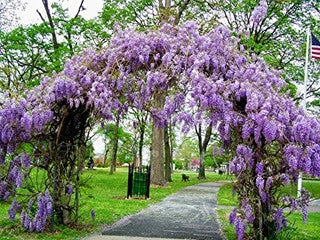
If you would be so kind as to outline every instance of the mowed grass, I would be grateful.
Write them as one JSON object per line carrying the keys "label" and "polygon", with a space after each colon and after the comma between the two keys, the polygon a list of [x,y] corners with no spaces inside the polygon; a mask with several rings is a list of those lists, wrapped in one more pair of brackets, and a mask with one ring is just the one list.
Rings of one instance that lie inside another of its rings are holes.
{"label": "mowed grass", "polygon": [[[291,223],[293,223],[293,227],[297,229],[290,236],[290,240],[319,240],[320,238],[320,213],[309,213],[308,217],[308,221],[304,224],[302,221],[302,217],[301,213],[292,213],[288,218]],[[222,228],[224,234],[228,240],[233,240],[237,239],[235,233],[234,226],[230,224],[228,218],[229,218],[230,210],[218,210],[218,214]]]}
{"label": "mowed grass", "polygon": [[[225,175],[221,176],[215,173],[206,173],[207,180],[198,180],[196,172],[186,172],[190,177],[190,182],[181,182],[181,171],[173,174],[173,182],[168,184],[166,188],[151,188],[150,194],[151,200],[138,199],[126,200],[127,186],[127,168],[119,168],[114,175],[109,175],[108,169],[99,169],[84,172],[82,178],[89,178],[88,182],[89,186],[84,188],[81,193],[80,202],[81,206],[79,211],[80,221],[78,225],[70,228],[62,226],[55,226],[53,234],[49,232],[41,233],[28,233],[21,227],[19,214],[16,220],[11,223],[8,219],[8,209],[11,207],[9,203],[0,202],[0,240],[13,239],[29,240],[36,239],[80,239],[86,235],[98,230],[102,224],[111,224],[124,217],[136,213],[152,204],[160,201],[165,197],[185,187],[203,182],[209,182],[221,180],[230,180],[230,176]],[[90,210],[95,210],[96,216],[94,222],[91,218]]]}
{"label": "mowed grass", "polygon": [[[290,239],[295,240],[313,240],[320,239],[320,213],[309,213],[308,220],[306,224],[303,223],[301,213],[292,213],[288,218],[293,225],[296,229],[290,237]],[[218,205],[231,206],[237,206],[237,197],[232,195],[232,183],[228,183],[221,187],[218,193]],[[218,211],[219,218],[222,228],[225,235],[228,240],[232,240],[236,239],[236,237],[233,225],[229,224],[229,215],[232,210],[226,210],[222,209]],[[311,181],[303,180],[303,187],[307,189],[311,194],[311,198],[320,198],[320,181]],[[281,189],[281,193],[287,193],[293,195],[297,194],[297,186],[291,186],[289,187],[285,187]]]}
{"label": "mowed grass", "polygon": [[[218,193],[218,203],[219,205],[230,206],[236,206],[237,204],[237,200],[236,196],[233,196],[232,192],[232,188],[233,184],[232,183],[228,183],[228,184],[223,185],[220,189]],[[320,181],[316,181],[304,180],[303,183],[303,187],[307,189],[311,194],[311,197],[314,198],[319,199],[320,197]],[[289,194],[293,196],[297,195],[297,187],[293,185],[289,187],[283,187],[280,191],[284,194]]]}

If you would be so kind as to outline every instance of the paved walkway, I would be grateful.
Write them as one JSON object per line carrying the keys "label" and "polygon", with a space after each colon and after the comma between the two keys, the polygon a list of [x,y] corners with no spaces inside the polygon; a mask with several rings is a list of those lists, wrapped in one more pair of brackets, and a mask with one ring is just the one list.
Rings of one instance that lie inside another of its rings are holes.
{"label": "paved walkway", "polygon": [[216,194],[222,183],[214,182],[216,183],[203,183],[185,188],[176,193],[165,198],[162,202],[152,205],[148,208],[132,216],[122,219],[110,227],[106,228],[102,231],[102,235],[94,235],[85,239],[90,240],[122,240],[126,239],[135,240],[142,240],[149,239],[156,240],[156,238],[167,239],[183,239],[206,240],[218,240],[223,239],[221,236],[221,230],[216,212],[217,204]]}

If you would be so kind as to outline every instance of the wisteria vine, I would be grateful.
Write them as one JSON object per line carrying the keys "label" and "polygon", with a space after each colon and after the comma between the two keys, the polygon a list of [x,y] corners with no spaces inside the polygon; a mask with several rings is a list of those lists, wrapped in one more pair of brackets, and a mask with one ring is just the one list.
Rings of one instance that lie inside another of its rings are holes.
{"label": "wisteria vine", "polygon": [[[268,68],[264,61],[253,54],[248,54],[241,45],[238,39],[223,27],[218,27],[205,34],[200,33],[199,26],[192,22],[188,22],[179,28],[166,23],[157,31],[151,31],[144,33],[133,31],[119,31],[107,48],[97,52],[89,50],[67,62],[63,72],[44,79],[39,85],[22,96],[11,98],[4,103],[0,111],[0,162],[1,166],[0,185],[0,199],[6,200],[16,195],[18,188],[24,187],[24,182],[28,177],[30,167],[41,167],[52,177],[48,189],[53,195],[53,169],[59,169],[59,164],[66,164],[69,168],[64,174],[74,176],[75,162],[72,160],[76,149],[72,148],[66,159],[72,159],[67,161],[51,153],[65,151],[69,146],[71,129],[84,133],[87,129],[89,119],[103,119],[112,120],[114,111],[124,115],[131,106],[151,113],[153,119],[158,126],[165,126],[172,115],[176,124],[181,124],[185,132],[204,116],[217,128],[225,147],[235,154],[229,168],[238,177],[233,191],[238,192],[239,206],[232,211],[229,221],[234,225],[239,239],[249,236],[255,239],[264,239],[287,226],[288,221],[284,214],[284,209],[288,208],[294,211],[300,206],[305,220],[309,195],[304,189],[300,198],[278,195],[276,191],[281,186],[296,182],[299,171],[312,176],[320,176],[320,125],[317,119],[308,117],[282,90],[285,85],[278,72]],[[43,231],[47,223],[45,219],[52,213],[50,204],[56,209],[58,198],[50,197],[48,192],[38,197],[38,211],[32,220],[28,213],[28,208],[21,206],[14,200],[9,216],[21,211],[22,223],[29,230]],[[60,178],[58,184],[60,197],[71,199],[76,182],[75,177]],[[263,0],[253,15],[253,22],[258,22],[265,13]],[[23,149],[25,143],[36,143],[36,148],[30,152]],[[164,102],[162,108],[155,104],[155,99],[162,95]],[[196,114],[190,114],[189,108],[197,109]],[[62,212],[67,210],[69,201],[66,203]],[[82,124],[74,126],[74,121]]]}

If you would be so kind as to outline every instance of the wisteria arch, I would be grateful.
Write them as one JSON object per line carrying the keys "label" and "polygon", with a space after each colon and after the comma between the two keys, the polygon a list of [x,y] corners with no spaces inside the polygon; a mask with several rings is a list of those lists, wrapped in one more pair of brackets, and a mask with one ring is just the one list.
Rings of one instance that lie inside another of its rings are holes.
{"label": "wisteria arch", "polygon": [[[52,215],[52,204],[59,222],[68,223],[74,210],[74,188],[79,188],[80,172],[83,167],[79,159],[83,150],[88,127],[100,119],[111,119],[114,113],[125,114],[130,107],[149,111],[158,129],[165,126],[169,117],[182,124],[185,131],[200,121],[208,121],[217,127],[225,148],[233,152],[234,157],[230,165],[232,172],[238,177],[233,191],[238,192],[239,206],[230,214],[230,222],[234,224],[239,240],[246,235],[256,239],[263,239],[287,226],[287,221],[283,214],[283,208],[295,209],[301,206],[306,219],[306,206],[309,196],[304,190],[301,198],[297,199],[291,196],[283,196],[276,194],[276,190],[283,185],[296,182],[299,171],[315,176],[320,176],[319,143],[320,129],[318,120],[306,116],[282,90],[285,85],[278,72],[268,68],[264,61],[245,52],[238,39],[232,36],[227,29],[220,27],[202,35],[194,22],[188,22],[179,28],[165,23],[159,30],[142,33],[134,31],[120,31],[107,48],[99,52],[87,51],[67,62],[63,72],[44,79],[41,84],[28,92],[24,96],[10,97],[4,104],[0,111],[1,151],[0,199],[14,198],[20,187],[29,188],[25,185],[29,176],[31,166],[45,170],[49,179],[45,182],[46,192],[42,194],[32,190],[29,195],[31,199],[27,207],[14,200],[9,213],[12,219],[16,213],[21,211],[22,225],[30,231],[43,231],[47,223],[47,218]],[[32,215],[31,209],[36,199],[38,205]]]}

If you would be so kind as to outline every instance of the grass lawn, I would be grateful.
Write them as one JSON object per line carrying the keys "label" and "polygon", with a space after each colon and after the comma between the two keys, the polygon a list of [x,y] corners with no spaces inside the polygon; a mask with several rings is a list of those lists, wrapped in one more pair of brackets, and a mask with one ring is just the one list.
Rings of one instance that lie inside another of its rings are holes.
{"label": "grass lawn", "polygon": [[[291,236],[290,240],[319,240],[320,238],[320,213],[309,213],[308,220],[306,224],[305,225],[302,221],[302,217],[300,213],[294,213],[289,216],[289,221],[293,223],[294,223],[293,227],[297,229],[295,230]],[[222,226],[223,231],[228,240],[235,240],[236,238],[234,227],[233,225],[229,224],[229,219],[228,221],[230,211],[228,210],[218,210],[219,219]]]}
{"label": "grass lawn", "polygon": [[[232,183],[228,183],[230,184],[226,184],[221,187],[218,193],[218,203],[219,205],[230,206],[235,206],[237,205],[237,201],[236,196],[232,196]],[[313,198],[320,198],[320,181],[314,181],[304,180],[303,183],[303,187],[307,189],[311,194],[312,199]],[[291,186],[289,187],[285,187],[280,190],[284,193],[288,193],[292,195],[296,195],[297,193],[297,187],[295,186]]]}
{"label": "grass lawn", "polygon": [[[220,180],[230,179],[230,176],[221,176],[215,173],[206,173],[207,179],[201,181],[197,179],[197,173],[191,172],[186,173],[190,176],[190,182],[181,182],[181,173],[177,173],[173,174],[173,182],[169,184],[167,188],[151,188],[150,196],[151,200],[126,200],[127,184],[127,168],[119,168],[114,175],[109,175],[107,169],[94,170],[85,172],[83,177],[91,177],[89,183],[90,187],[84,188],[81,195],[81,202],[82,206],[79,213],[81,217],[79,226],[75,226],[71,228],[67,228],[62,226],[55,226],[55,233],[28,233],[21,227],[19,215],[13,223],[8,220],[8,210],[10,206],[8,203],[0,203],[0,240],[13,239],[29,240],[36,239],[78,239],[98,229],[101,224],[111,224],[123,217],[133,214],[145,208],[150,204],[160,201],[165,197],[187,186],[196,184],[202,182],[210,182]],[[92,222],[90,212],[93,208],[96,212],[96,219]]]}
{"label": "grass lawn", "polygon": [[[302,217],[301,213],[294,213],[289,216],[289,221],[294,224],[296,230],[292,235],[291,239],[296,240],[313,240],[320,239],[320,213],[309,213],[308,220],[305,225],[302,221]],[[232,183],[222,185],[218,193],[218,204],[228,206],[236,206],[237,202],[236,197],[232,195]],[[230,225],[228,220],[229,216],[230,210],[222,210],[221,208],[218,212],[219,217],[222,227],[224,233],[228,240],[232,240],[236,239],[235,231],[234,230],[234,226]],[[312,198],[320,198],[320,181],[310,181],[303,181],[303,185],[311,194]],[[294,195],[296,194],[297,190],[296,186],[289,186],[291,187],[286,187],[281,190],[282,192],[287,193]]]}

